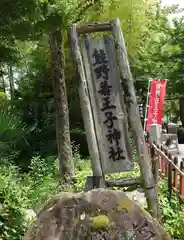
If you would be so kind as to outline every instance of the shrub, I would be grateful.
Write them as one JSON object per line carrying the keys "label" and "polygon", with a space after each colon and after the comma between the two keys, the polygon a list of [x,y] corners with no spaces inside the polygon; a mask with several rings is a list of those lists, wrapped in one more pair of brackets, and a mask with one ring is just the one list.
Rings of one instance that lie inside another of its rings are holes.
{"label": "shrub", "polygon": [[89,152],[87,142],[86,135],[84,131],[80,129],[72,129],[70,133],[71,139],[71,141],[75,143],[75,145],[78,145],[78,151],[79,151],[81,156],[85,157],[89,157]]}
{"label": "shrub", "polygon": [[[25,217],[25,209],[33,209],[37,212],[41,205],[51,197],[56,194],[62,191],[68,191],[79,192],[83,191],[85,185],[86,177],[92,175],[92,173],[89,159],[81,159],[81,157],[78,153],[78,149],[74,146],[74,160],[76,168],[76,181],[73,186],[65,184],[60,181],[58,162],[57,158],[53,156],[43,159],[39,156],[32,158],[28,173],[21,174],[18,167],[16,167],[10,163],[9,159],[1,159],[0,164],[0,202],[2,205],[2,209],[0,209],[0,230],[2,239],[21,240],[30,222]],[[159,194],[160,204],[162,211],[163,219],[165,228],[173,237],[183,239],[184,237],[182,229],[184,228],[184,217],[181,213],[177,198],[173,197],[170,203],[167,197],[167,188],[165,182],[160,182],[160,189]],[[135,162],[135,171],[124,173],[107,175],[106,177],[111,179],[123,177],[136,177],[140,175],[139,168]]]}
{"label": "shrub", "polygon": [[37,156],[32,158],[31,163],[29,167],[30,170],[29,173],[24,175],[24,185],[29,187],[30,189],[27,196],[31,203],[32,207],[36,210],[46,201],[52,196],[62,190],[61,187],[59,180],[59,174],[57,164],[58,164],[57,160],[54,156],[43,159],[41,157]]}
{"label": "shrub", "polygon": [[2,239],[6,239],[17,240],[22,239],[24,234],[27,229],[30,222],[27,218],[27,211],[25,210],[31,209],[38,210],[40,206],[52,196],[57,193],[64,190],[60,184],[59,179],[58,168],[57,163],[58,165],[57,159],[52,156],[45,159],[43,159],[38,156],[33,158],[29,167],[30,169],[29,173],[25,174],[21,174],[20,169],[14,165],[10,163],[9,159],[1,159],[0,164],[0,201],[1,205],[0,210],[0,231]]}
{"label": "shrub", "polygon": [[22,180],[19,174],[19,169],[11,164],[6,165],[0,165],[1,172],[0,177],[0,201],[1,205],[0,214],[0,230],[2,239],[6,239],[17,240],[21,239],[24,233],[28,223],[25,219],[25,214],[24,210],[28,207],[29,201],[27,197],[27,193],[29,190],[29,188],[22,185],[21,182]]}
{"label": "shrub", "polygon": [[176,239],[184,239],[184,230],[183,232],[184,226],[184,216],[182,213],[182,207],[179,203],[178,198],[178,196],[173,196],[171,200],[172,201],[169,201],[168,196],[168,191],[167,186],[165,182],[160,182],[159,185],[159,196],[161,211],[163,219],[165,229],[170,235]]}

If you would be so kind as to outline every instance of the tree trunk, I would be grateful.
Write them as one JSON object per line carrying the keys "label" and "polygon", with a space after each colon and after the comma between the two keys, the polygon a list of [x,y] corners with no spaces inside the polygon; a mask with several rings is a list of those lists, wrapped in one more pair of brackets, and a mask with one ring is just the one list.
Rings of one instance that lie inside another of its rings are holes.
{"label": "tree trunk", "polygon": [[10,87],[10,91],[11,99],[14,99],[14,94],[15,90],[14,85],[14,79],[12,66],[11,65],[8,67],[9,81]]}
{"label": "tree trunk", "polygon": [[184,98],[182,98],[184,97],[180,98],[179,102],[180,108],[180,119],[182,123],[182,127],[184,127]]}
{"label": "tree trunk", "polygon": [[4,93],[6,93],[6,86],[4,78],[4,76],[2,76],[2,85]]}
{"label": "tree trunk", "polygon": [[2,74],[1,79],[1,86],[0,86],[4,93],[6,93],[6,87],[4,77]]}
{"label": "tree trunk", "polygon": [[63,44],[62,34],[60,30],[58,30],[50,34],[49,38],[51,54],[52,66],[52,74],[53,88],[55,100],[56,112],[56,136],[57,142],[58,152],[60,167],[60,172],[61,178],[64,178],[66,180],[72,180],[75,173],[74,169],[74,165],[72,155],[72,150],[70,137],[69,122],[69,117],[67,97],[65,79],[64,71],[65,65],[64,53]]}

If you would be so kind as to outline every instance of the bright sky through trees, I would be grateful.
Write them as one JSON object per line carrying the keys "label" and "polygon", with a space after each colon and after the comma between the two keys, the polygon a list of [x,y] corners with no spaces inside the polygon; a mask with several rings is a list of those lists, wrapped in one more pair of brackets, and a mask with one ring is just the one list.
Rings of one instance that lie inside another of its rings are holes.
{"label": "bright sky through trees", "polygon": [[184,0],[162,0],[162,4],[165,5],[166,5],[169,6],[167,5],[179,4],[180,7],[183,8],[184,8]]}
{"label": "bright sky through trees", "polygon": [[[184,8],[184,0],[162,0],[162,6],[170,6],[174,4],[177,5],[179,5],[180,8]],[[182,13],[174,14],[173,13],[172,18],[176,17],[179,18],[183,16],[184,16],[184,12]]]}

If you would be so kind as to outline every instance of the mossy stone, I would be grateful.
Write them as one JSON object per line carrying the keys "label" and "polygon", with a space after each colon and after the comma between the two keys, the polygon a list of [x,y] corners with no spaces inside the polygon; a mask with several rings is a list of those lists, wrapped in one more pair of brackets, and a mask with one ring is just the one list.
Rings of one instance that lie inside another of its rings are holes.
{"label": "mossy stone", "polygon": [[91,228],[95,229],[99,229],[106,228],[109,226],[110,221],[108,217],[109,216],[103,215],[97,215],[99,216],[91,217],[90,219],[91,223],[90,224]]}

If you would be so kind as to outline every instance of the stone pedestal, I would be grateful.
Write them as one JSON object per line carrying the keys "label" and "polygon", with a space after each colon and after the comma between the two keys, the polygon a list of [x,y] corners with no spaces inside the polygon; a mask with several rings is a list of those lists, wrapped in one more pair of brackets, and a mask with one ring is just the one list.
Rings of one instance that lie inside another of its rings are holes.
{"label": "stone pedestal", "polygon": [[173,123],[169,123],[168,126],[168,133],[171,134],[176,134],[177,136],[177,126],[178,128],[177,124]]}
{"label": "stone pedestal", "polygon": [[177,135],[175,134],[162,134],[161,137],[161,143],[162,145],[167,147],[169,152],[173,155],[177,154],[179,153],[178,140]]}
{"label": "stone pedestal", "polygon": [[150,140],[151,142],[155,141],[157,143],[155,144],[160,144],[161,130],[160,125],[156,124],[152,124],[150,127]]}

